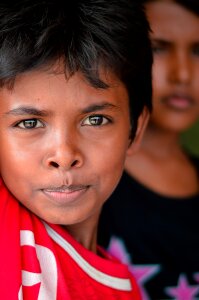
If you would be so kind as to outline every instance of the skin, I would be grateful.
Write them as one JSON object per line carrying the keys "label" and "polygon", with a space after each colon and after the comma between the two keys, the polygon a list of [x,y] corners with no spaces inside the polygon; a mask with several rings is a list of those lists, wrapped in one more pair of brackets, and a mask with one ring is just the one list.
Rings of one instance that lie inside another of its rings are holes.
{"label": "skin", "polygon": [[[101,206],[112,192],[118,182],[122,172],[126,153],[129,147],[130,125],[128,95],[126,88],[113,74],[102,75],[103,79],[111,85],[109,89],[97,89],[89,85],[81,74],[77,73],[67,80],[62,73],[38,70],[18,76],[12,90],[4,86],[0,91],[0,169],[1,175],[10,192],[26,207],[38,216],[48,222],[66,226],[69,232],[81,243],[89,249],[96,251],[96,228]],[[140,116],[137,136],[133,144],[136,149],[141,137],[141,127],[147,120],[147,112]]]}
{"label": "skin", "polygon": [[134,156],[128,155],[126,162],[126,171],[150,189],[164,195],[179,198],[190,196],[198,192],[198,177],[194,167],[181,147],[179,140],[180,133],[187,129],[195,123],[199,116],[199,17],[173,1],[165,0],[159,1],[150,1],[145,4],[146,11],[152,31],[151,36],[154,56],[153,73],[153,112],[148,126],[143,139],[140,151]]}
{"label": "skin", "polygon": [[160,127],[164,129],[179,132],[183,131],[188,128],[198,119],[199,113],[199,16],[195,15],[181,6],[171,1],[159,1],[155,2],[149,2],[146,6],[147,15],[153,31],[151,36],[154,55],[153,78],[153,88],[154,92],[153,97],[154,110],[152,116],[151,121],[156,127]]}

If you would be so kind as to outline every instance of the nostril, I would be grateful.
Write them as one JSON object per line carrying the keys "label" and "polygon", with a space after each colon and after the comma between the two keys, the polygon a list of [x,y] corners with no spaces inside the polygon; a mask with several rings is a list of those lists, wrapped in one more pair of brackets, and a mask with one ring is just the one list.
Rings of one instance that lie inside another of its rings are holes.
{"label": "nostril", "polygon": [[60,167],[59,166],[56,162],[50,162],[50,165],[56,168]]}
{"label": "nostril", "polygon": [[72,164],[71,163],[71,167],[75,166],[78,162],[77,160],[74,160]]}
{"label": "nostril", "polygon": [[[50,162],[50,166],[51,166],[55,168],[59,168],[61,166],[59,164],[53,161]],[[70,166],[72,167],[76,165],[77,163],[78,165],[78,160],[74,160]]]}

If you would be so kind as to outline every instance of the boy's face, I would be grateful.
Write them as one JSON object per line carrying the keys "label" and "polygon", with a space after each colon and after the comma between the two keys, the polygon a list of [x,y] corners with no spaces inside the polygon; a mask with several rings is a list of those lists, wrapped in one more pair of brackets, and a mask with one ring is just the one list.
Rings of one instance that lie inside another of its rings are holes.
{"label": "boy's face", "polygon": [[109,74],[108,81],[110,88],[104,90],[91,87],[85,80],[82,75],[77,73],[67,81],[64,75],[41,71],[33,71],[17,78],[13,89],[9,90],[5,87],[0,90],[0,173],[7,187],[18,200],[38,216],[51,223],[70,225],[92,219],[96,220],[103,203],[114,189],[122,173],[124,161],[129,142],[130,126],[128,96],[125,86]]}
{"label": "boy's face", "polygon": [[154,108],[151,121],[159,127],[173,131],[179,132],[186,129],[194,123],[199,116],[199,17],[177,4],[171,1],[166,0],[164,1],[153,1],[146,4],[146,10],[152,30],[151,36],[154,53],[153,78],[153,90],[154,94],[153,99]]}

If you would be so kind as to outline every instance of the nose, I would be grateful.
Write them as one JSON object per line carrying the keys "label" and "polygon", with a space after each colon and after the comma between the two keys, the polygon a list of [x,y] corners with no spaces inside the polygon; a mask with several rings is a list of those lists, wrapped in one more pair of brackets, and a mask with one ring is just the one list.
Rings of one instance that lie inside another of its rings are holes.
{"label": "nose", "polygon": [[83,164],[83,155],[81,151],[78,146],[78,140],[74,138],[72,139],[57,137],[56,137],[49,143],[51,143],[50,148],[47,155],[45,159],[45,164],[48,168],[55,169],[59,169],[65,171],[72,169],[81,167]]}
{"label": "nose", "polygon": [[175,53],[172,58],[170,64],[170,72],[169,74],[170,78],[169,78],[172,83],[181,84],[187,84],[190,82],[191,78],[191,59],[185,50],[184,51],[180,51]]}

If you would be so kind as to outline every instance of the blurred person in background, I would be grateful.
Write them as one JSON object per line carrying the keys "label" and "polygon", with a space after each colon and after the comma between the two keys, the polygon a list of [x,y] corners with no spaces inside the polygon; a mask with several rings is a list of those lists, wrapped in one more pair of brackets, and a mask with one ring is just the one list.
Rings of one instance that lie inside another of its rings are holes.
{"label": "blurred person in background", "polygon": [[166,0],[150,1],[144,0],[144,4],[147,16],[151,26],[151,38],[154,57],[153,74],[153,112],[139,151],[126,159],[126,169],[119,185],[106,204],[102,212],[99,230],[99,243],[104,246],[113,254],[129,265],[129,269],[136,277],[141,287],[143,300],[150,299],[175,299],[184,300],[199,299],[199,228],[198,224],[199,204],[199,159],[188,154],[180,143],[180,135],[197,121],[199,116],[199,0]]}

